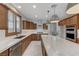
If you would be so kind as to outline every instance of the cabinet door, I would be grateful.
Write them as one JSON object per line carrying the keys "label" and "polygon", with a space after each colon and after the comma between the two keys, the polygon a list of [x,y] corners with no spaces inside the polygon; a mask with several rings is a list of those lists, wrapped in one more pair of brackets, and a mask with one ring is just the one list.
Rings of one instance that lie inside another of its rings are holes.
{"label": "cabinet door", "polygon": [[21,42],[18,43],[9,48],[9,56],[21,56],[22,54],[22,48],[21,50],[22,45]]}
{"label": "cabinet door", "polygon": [[29,36],[25,38],[22,42],[22,55],[24,52],[27,48],[32,40],[31,41],[31,36]]}
{"label": "cabinet door", "polygon": [[23,21],[23,26],[22,24],[23,29],[36,29],[37,27],[37,25],[31,22],[27,21]]}
{"label": "cabinet door", "polygon": [[45,24],[43,24],[43,29],[48,29],[48,26]]}
{"label": "cabinet door", "polygon": [[0,4],[0,29],[6,29],[7,27],[7,19],[6,21],[7,17],[7,9],[3,6]]}
{"label": "cabinet door", "polygon": [[0,52],[0,56],[8,56],[8,50],[5,51],[1,53]]}
{"label": "cabinet door", "polygon": [[22,55],[28,46],[29,44],[29,38],[25,38],[22,42]]}
{"label": "cabinet door", "polygon": [[37,41],[41,40],[41,35],[39,34],[32,34],[31,37],[32,41]]}

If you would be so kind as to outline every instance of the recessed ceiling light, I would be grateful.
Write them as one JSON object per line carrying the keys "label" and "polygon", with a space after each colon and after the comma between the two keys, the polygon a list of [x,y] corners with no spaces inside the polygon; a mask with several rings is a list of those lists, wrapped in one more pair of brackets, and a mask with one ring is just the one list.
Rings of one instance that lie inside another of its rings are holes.
{"label": "recessed ceiling light", "polygon": [[36,18],[39,16],[35,15],[35,19]]}
{"label": "recessed ceiling light", "polygon": [[49,15],[46,15],[46,19],[48,16]]}
{"label": "recessed ceiling light", "polygon": [[31,6],[34,8],[36,8],[36,5]]}
{"label": "recessed ceiling light", "polygon": [[18,6],[18,8],[23,8],[20,6]]}

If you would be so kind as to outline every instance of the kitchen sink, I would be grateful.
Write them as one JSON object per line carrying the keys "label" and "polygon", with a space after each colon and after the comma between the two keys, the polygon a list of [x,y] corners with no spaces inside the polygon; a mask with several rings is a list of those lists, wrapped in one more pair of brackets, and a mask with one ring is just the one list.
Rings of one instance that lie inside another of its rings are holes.
{"label": "kitchen sink", "polygon": [[22,36],[18,36],[13,39],[19,39],[24,37],[26,35],[20,35]]}

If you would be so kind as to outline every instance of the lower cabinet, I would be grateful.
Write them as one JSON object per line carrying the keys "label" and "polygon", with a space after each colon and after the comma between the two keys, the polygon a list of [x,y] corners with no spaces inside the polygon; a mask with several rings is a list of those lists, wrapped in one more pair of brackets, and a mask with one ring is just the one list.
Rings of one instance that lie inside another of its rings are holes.
{"label": "lower cabinet", "polygon": [[25,38],[20,42],[11,47],[7,50],[1,53],[0,52],[0,56],[21,56],[25,51],[31,42],[32,41],[36,41],[41,40],[41,35],[39,34],[33,34]]}
{"label": "lower cabinet", "polygon": [[25,37],[23,41],[22,39],[22,55],[30,43],[31,41],[31,37],[29,35],[26,39]]}
{"label": "lower cabinet", "polygon": [[37,34],[33,34],[23,39],[21,43],[22,43],[22,55],[27,48],[31,42],[32,41],[36,41],[41,40],[41,35]]}
{"label": "lower cabinet", "polygon": [[32,33],[31,38],[33,41],[37,41],[41,40],[41,35],[39,34],[33,34]]}
{"label": "lower cabinet", "polygon": [[5,51],[1,53],[0,52],[0,56],[8,56],[8,50]]}
{"label": "lower cabinet", "polygon": [[20,41],[19,43],[18,43],[13,46],[9,48],[9,56],[21,56],[22,54],[22,45]]}

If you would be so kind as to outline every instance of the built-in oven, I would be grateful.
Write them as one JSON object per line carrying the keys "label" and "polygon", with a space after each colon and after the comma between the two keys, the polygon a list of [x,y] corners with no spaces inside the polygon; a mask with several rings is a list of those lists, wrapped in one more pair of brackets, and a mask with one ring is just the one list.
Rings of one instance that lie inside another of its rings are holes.
{"label": "built-in oven", "polygon": [[76,42],[77,34],[77,32],[75,31],[77,31],[75,27],[76,26],[66,26],[66,38],[67,40],[71,40]]}

